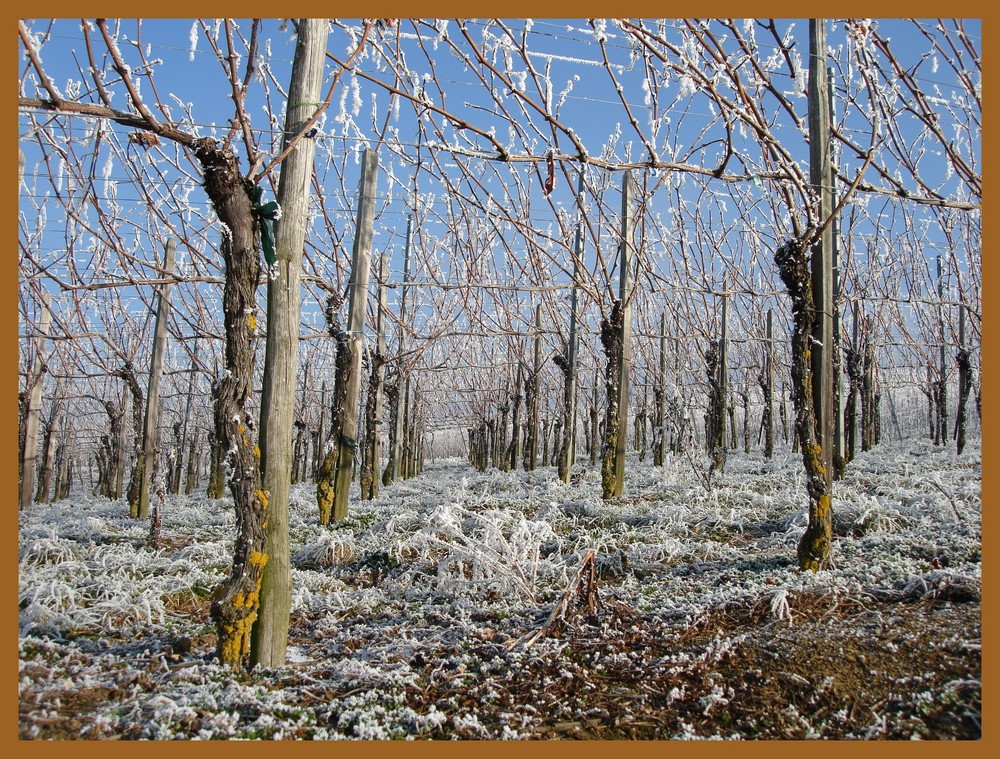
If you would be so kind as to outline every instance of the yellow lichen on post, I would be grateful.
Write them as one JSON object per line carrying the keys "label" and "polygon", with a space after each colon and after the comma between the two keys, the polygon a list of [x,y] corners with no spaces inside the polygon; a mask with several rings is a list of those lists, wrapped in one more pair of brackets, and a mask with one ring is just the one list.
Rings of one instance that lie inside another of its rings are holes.
{"label": "yellow lichen on post", "polygon": [[821,516],[829,513],[831,508],[831,498],[829,494],[824,494],[819,497],[818,512]]}
{"label": "yellow lichen on post", "polygon": [[258,614],[254,611],[246,616],[236,620],[231,624],[224,624],[218,648],[218,654],[222,663],[235,668],[240,668],[245,657],[249,655],[250,649],[250,632]]}
{"label": "yellow lichen on post", "polygon": [[266,553],[259,552],[255,550],[251,552],[248,561],[251,566],[261,569],[267,564],[268,556]]}
{"label": "yellow lichen on post", "polygon": [[819,495],[816,501],[812,504],[809,525],[798,546],[798,555],[800,568],[804,571],[818,572],[827,560],[831,546],[830,516],[832,505],[832,500],[830,494],[824,493]]}
{"label": "yellow lichen on post", "polygon": [[247,319],[248,325],[251,331],[256,331],[257,325],[257,321],[254,313],[252,312],[248,314]]}
{"label": "yellow lichen on post", "polygon": [[809,465],[812,475],[826,479],[826,469],[824,461],[822,447],[818,444],[808,446]]}
{"label": "yellow lichen on post", "polygon": [[334,495],[334,491],[328,482],[321,479],[317,486],[317,500],[319,509],[321,525],[328,525],[332,514]]}
{"label": "yellow lichen on post", "polygon": [[263,510],[267,510],[269,506],[269,495],[267,491],[259,488],[256,492],[257,497],[260,503]]}

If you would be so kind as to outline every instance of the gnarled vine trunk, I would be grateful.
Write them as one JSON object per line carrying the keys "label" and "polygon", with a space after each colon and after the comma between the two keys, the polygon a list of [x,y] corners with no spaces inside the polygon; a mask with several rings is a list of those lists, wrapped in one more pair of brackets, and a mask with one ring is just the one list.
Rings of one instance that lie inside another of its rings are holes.
{"label": "gnarled vine trunk", "polygon": [[325,445],[324,453],[317,477],[317,501],[320,525],[329,525],[333,515],[336,479],[341,448],[340,444],[343,430],[343,417],[347,400],[348,384],[352,367],[352,359],[350,351],[350,334],[342,329],[335,310],[341,305],[335,296],[331,296],[327,305],[328,333],[336,340],[335,377],[333,399],[331,405],[331,420],[330,433]]}
{"label": "gnarled vine trunk", "polygon": [[225,265],[223,304],[225,337],[224,370],[215,387],[214,427],[216,440],[230,472],[228,484],[233,498],[237,529],[231,574],[214,592],[211,613],[218,630],[217,653],[222,663],[237,669],[242,668],[250,651],[250,633],[258,613],[261,578],[268,556],[264,540],[269,496],[261,487],[260,452],[255,439],[253,416],[248,407],[253,393],[252,381],[255,361],[256,293],[260,271],[259,232],[252,201],[252,184],[241,176],[235,154],[218,150],[214,140],[205,138],[195,142],[195,154],[204,169],[205,188],[224,230],[220,245]]}
{"label": "gnarled vine trunk", "polygon": [[823,565],[830,551],[832,526],[832,496],[830,482],[817,432],[814,405],[810,346],[814,321],[816,317],[809,264],[804,245],[791,239],[780,247],[775,255],[775,262],[790,297],[792,314],[791,362],[792,397],[796,413],[795,430],[800,445],[806,476],[806,486],[810,501],[808,526],[798,545],[798,560],[801,568],[816,571]]}
{"label": "gnarled vine trunk", "polygon": [[625,311],[622,300],[615,300],[608,318],[602,319],[600,335],[607,361],[605,374],[607,402],[602,453],[602,497],[607,500],[615,496],[617,479],[616,464],[618,441],[621,425],[619,404],[621,371],[623,356],[622,327]]}
{"label": "gnarled vine trunk", "polygon": [[369,388],[365,406],[365,444],[360,477],[361,500],[377,499],[379,492],[378,454],[381,423],[379,409],[381,398],[382,371],[386,360],[384,355],[375,351],[371,356],[370,361]]}
{"label": "gnarled vine trunk", "polygon": [[129,478],[129,484],[126,490],[126,496],[129,506],[130,517],[134,519],[138,518],[140,494],[144,467],[143,437],[144,397],[133,367],[130,361],[126,361],[123,365],[113,372],[113,376],[117,376],[125,382],[129,389],[132,401],[132,418],[136,459]]}

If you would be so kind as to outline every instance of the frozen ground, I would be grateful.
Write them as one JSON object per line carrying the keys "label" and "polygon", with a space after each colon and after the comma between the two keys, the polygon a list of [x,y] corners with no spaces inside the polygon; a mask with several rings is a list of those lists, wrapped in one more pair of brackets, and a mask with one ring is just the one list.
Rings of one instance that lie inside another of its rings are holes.
{"label": "frozen ground", "polygon": [[794,554],[806,520],[800,458],[782,453],[771,461],[734,452],[709,493],[686,458],[672,459],[661,469],[631,458],[624,499],[602,503],[598,472],[579,466],[569,487],[558,482],[551,467],[528,473],[475,472],[462,461],[436,462],[415,479],[385,489],[376,502],[351,501],[351,516],[331,529],[318,526],[312,485],[294,486],[291,509],[294,593],[288,666],[236,677],[213,661],[214,630],[208,618],[209,594],[228,569],[234,521],[229,500],[168,496],[159,547],[148,547],[149,524],[130,521],[124,503],[86,497],[33,508],[19,518],[19,731],[22,738],[723,738],[980,738],[981,732],[981,460],[978,442],[960,457],[919,440],[861,453],[836,489],[832,568],[815,574],[798,572]]}

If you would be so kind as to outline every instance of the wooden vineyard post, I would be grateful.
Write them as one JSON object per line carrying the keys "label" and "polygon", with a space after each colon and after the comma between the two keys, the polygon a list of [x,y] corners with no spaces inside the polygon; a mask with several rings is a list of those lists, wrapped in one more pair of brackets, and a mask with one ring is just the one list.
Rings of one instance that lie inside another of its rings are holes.
{"label": "wooden vineyard post", "polygon": [[[812,247],[811,263],[807,269],[804,249],[797,243],[788,243],[776,258],[782,278],[793,299],[794,336],[793,341],[793,382],[797,412],[797,437],[800,443],[809,494],[808,525],[798,545],[797,558],[801,569],[816,571],[826,564],[831,546],[834,427],[833,390],[833,318],[832,227],[828,225]],[[810,181],[819,198],[819,222],[826,223],[833,211],[833,180],[830,156],[830,121],[827,70],[824,61],[827,50],[824,19],[811,19],[809,26],[810,53],[809,84]]]}
{"label": "wooden vineyard post", "polygon": [[520,410],[522,399],[523,371],[523,363],[519,358],[512,397],[511,438],[507,455],[507,471],[516,471],[521,451],[521,423]]}
{"label": "wooden vineyard post", "polygon": [[61,414],[63,377],[57,377],[56,384],[48,420],[44,426],[45,430],[42,449],[43,453],[42,464],[35,499],[36,503],[49,503],[56,449],[59,436],[56,430],[57,422]]}
{"label": "wooden vineyard post", "polygon": [[420,394],[420,383],[417,377],[411,379],[411,397],[409,431],[409,437],[410,445],[407,478],[414,478],[417,473],[417,463],[419,452],[419,440],[422,433],[422,398]]}
{"label": "wooden vineyard post", "polygon": [[322,464],[324,456],[323,451],[326,440],[327,396],[327,382],[325,379],[321,385],[320,401],[317,428],[315,435],[315,440],[313,453],[312,480],[317,482],[319,470]]}
{"label": "wooden vineyard post", "polygon": [[178,461],[176,482],[173,485],[172,493],[177,494],[180,490],[180,474],[181,468],[180,464],[183,456],[183,452],[188,449],[188,438],[190,418],[193,400],[194,378],[197,371],[199,340],[195,338],[192,361],[190,370],[182,431],[180,451],[178,451]]}
{"label": "wooden vineyard post", "polygon": [[865,331],[863,336],[862,359],[862,405],[861,422],[862,452],[868,452],[875,443],[875,355],[873,335],[873,322],[871,318],[866,318]]}
{"label": "wooden vineyard post", "polygon": [[[171,285],[165,282],[160,289],[154,328],[153,346],[146,399],[143,433],[143,473],[139,494],[138,508],[135,517],[143,520],[149,516],[149,504],[154,460],[159,452],[157,429],[159,396],[163,365],[163,356],[166,340],[167,319],[169,314]],[[166,243],[163,270],[164,277],[169,277],[172,273],[175,259],[176,241],[171,237]]]}
{"label": "wooden vineyard post", "polygon": [[340,440],[333,443],[340,446],[335,483],[333,516],[334,522],[348,517],[348,497],[357,438],[357,421],[361,374],[361,351],[366,309],[374,215],[376,175],[378,167],[377,154],[370,148],[364,152],[362,174],[360,185],[357,224],[353,250],[348,322],[351,371],[348,380]]}
{"label": "wooden vineyard post", "polygon": [[957,454],[962,455],[966,444],[966,433],[967,415],[966,408],[972,385],[971,360],[966,345],[966,307],[963,302],[959,307],[959,348],[957,359],[959,374],[959,400],[956,415],[956,434]]}
{"label": "wooden vineyard post", "polygon": [[[831,317],[833,355],[831,359],[832,403],[834,417],[833,426],[832,476],[836,479],[842,478],[845,472],[846,466],[844,432],[844,409],[842,403],[842,380],[843,358],[841,327],[841,304],[839,215],[834,217],[831,223],[830,236],[831,261],[830,272],[832,292],[831,299],[832,312]],[[827,112],[832,123],[834,115],[834,75],[832,65],[827,70],[827,85],[828,103]],[[830,155],[831,166],[830,177],[831,181],[834,162],[833,146],[831,140]],[[832,210],[833,200],[831,191],[830,205]]]}
{"label": "wooden vineyard post", "polygon": [[764,395],[764,406],[765,422],[764,426],[765,442],[765,457],[769,459],[773,457],[775,436],[773,393],[774,384],[773,379],[773,310],[769,308],[767,313],[766,330],[765,362],[763,387]]}
{"label": "wooden vineyard post", "polygon": [[620,267],[620,290],[619,297],[622,303],[621,344],[621,360],[618,387],[619,397],[618,402],[619,426],[615,454],[615,481],[613,497],[620,497],[623,493],[625,470],[629,401],[629,387],[632,357],[631,344],[631,302],[632,234],[633,218],[631,204],[633,181],[631,172],[626,172],[623,178],[622,187]]}
{"label": "wooden vineyard post", "polygon": [[405,480],[411,477],[410,465],[411,461],[411,452],[413,417],[413,388],[409,371],[402,378],[403,393],[401,397],[402,423],[402,433],[400,455],[399,477]]}
{"label": "wooden vineyard post", "polygon": [[116,501],[121,498],[124,492],[125,468],[125,454],[126,428],[123,422],[124,410],[124,405],[118,406],[119,422],[116,428],[117,432],[117,442],[116,444],[117,454],[113,479],[113,497]]}
{"label": "wooden vineyard post", "polygon": [[[822,450],[822,460],[828,491],[832,484],[835,422],[833,376],[834,335],[833,330],[833,289],[834,271],[833,248],[833,227],[828,225],[812,249],[811,274],[815,315],[813,322],[811,355],[813,403],[816,420],[816,439]],[[824,223],[832,214],[834,201],[830,135],[831,129],[829,84],[827,80],[825,20],[811,19],[810,24],[810,55],[816,65],[810,66],[809,79],[809,129],[813,139],[809,139],[810,157],[810,180],[819,197],[819,220]]]}
{"label": "wooden vineyard post", "polygon": [[538,455],[539,430],[540,380],[542,363],[541,346],[541,333],[542,323],[541,304],[537,304],[535,310],[535,331],[533,355],[533,370],[526,383],[526,411],[528,418],[526,428],[526,440],[524,454],[524,471],[534,471],[537,465]]}
{"label": "wooden vineyard post", "polygon": [[361,483],[361,500],[370,500],[378,497],[380,480],[379,472],[382,420],[384,400],[383,386],[386,349],[385,344],[385,316],[387,309],[387,289],[386,284],[388,268],[388,255],[383,251],[380,257],[376,318],[376,350],[371,359],[371,369],[366,412],[366,444]]}
{"label": "wooden vineyard post", "polygon": [[853,318],[851,348],[846,351],[846,365],[848,377],[848,392],[845,404],[845,463],[849,463],[855,458],[857,435],[857,410],[858,396],[862,381],[862,359],[859,340],[860,332],[861,306],[856,301],[853,308]]}
{"label": "wooden vineyard post", "polygon": [[599,440],[600,433],[599,426],[599,396],[600,372],[598,368],[594,374],[590,412],[590,462],[592,466],[596,465],[598,460]]}
{"label": "wooden vineyard post", "polygon": [[944,308],[944,281],[941,255],[938,253],[936,262],[938,286],[938,327],[940,336],[939,359],[939,375],[936,387],[936,393],[935,397],[938,410],[939,432],[935,437],[935,442],[943,446],[947,444],[948,432],[947,376],[946,338]]}
{"label": "wooden vineyard post", "polygon": [[407,284],[410,274],[410,264],[412,233],[412,216],[408,216],[407,221],[404,254],[403,281],[401,287],[399,314],[399,339],[397,349],[396,393],[393,445],[391,453],[392,459],[389,481],[393,482],[400,479],[403,453],[403,440],[405,433],[405,396],[409,393],[403,364]]}
{"label": "wooden vineyard post", "polygon": [[667,338],[666,331],[666,312],[661,313],[659,344],[659,373],[654,392],[655,415],[653,441],[654,451],[654,466],[664,466],[666,438],[666,389],[667,364],[666,347]]}
{"label": "wooden vineyard post", "polygon": [[[282,163],[277,192],[281,215],[274,230],[275,250],[267,287],[267,324],[259,432],[262,487],[268,498],[267,516],[263,524],[269,560],[262,573],[259,616],[251,632],[251,664],[274,667],[285,663],[291,598],[291,584],[288,527],[288,508],[291,480],[296,378],[298,368],[301,266],[307,222],[316,142],[308,138],[299,140]],[[322,84],[329,24],[327,19],[299,19],[285,118],[284,150],[315,114]]]}
{"label": "wooden vineyard post", "polygon": [[690,433],[684,414],[684,406],[688,403],[680,390],[681,384],[681,363],[680,359],[681,349],[680,319],[675,315],[675,336],[673,340],[673,374],[675,386],[671,402],[671,414],[674,419],[671,448],[671,453],[678,454],[683,453],[685,435]]}
{"label": "wooden vineyard post", "polygon": [[499,416],[497,430],[497,468],[505,472],[510,472],[510,462],[507,438],[508,418],[513,397],[508,381],[499,389]]}
{"label": "wooden vineyard post", "polygon": [[580,218],[577,225],[573,253],[573,285],[571,291],[571,308],[570,313],[568,354],[563,368],[565,385],[564,393],[563,430],[563,438],[558,460],[558,473],[561,480],[568,485],[572,468],[575,462],[576,447],[578,336],[578,318],[579,298],[578,283],[584,247],[584,227],[583,208],[585,200],[584,178],[583,167],[579,171],[577,198]]}
{"label": "wooden vineyard post", "polygon": [[[417,409],[417,398],[419,391],[418,383],[412,381],[408,374],[405,383],[405,413],[404,417],[405,423],[403,437],[404,442],[400,476],[404,479],[411,479],[415,473],[414,468],[416,439]],[[491,436],[491,454],[494,440]]]}
{"label": "wooden vineyard post", "polygon": [[727,455],[727,435],[726,412],[728,404],[728,377],[729,373],[728,360],[728,347],[729,343],[728,332],[728,281],[724,277],[722,286],[721,322],[718,353],[718,375],[717,382],[718,392],[715,419],[716,423],[715,432],[716,436],[713,453],[714,459],[713,468],[721,472],[724,471]]}
{"label": "wooden vineyard post", "polygon": [[31,504],[35,483],[37,460],[38,434],[42,402],[43,378],[45,371],[45,360],[43,356],[44,342],[49,332],[51,321],[51,296],[46,292],[41,298],[41,310],[38,328],[38,335],[35,342],[35,355],[28,383],[28,404],[26,414],[26,427],[24,447],[22,454],[22,474],[20,492],[19,508],[23,510]]}

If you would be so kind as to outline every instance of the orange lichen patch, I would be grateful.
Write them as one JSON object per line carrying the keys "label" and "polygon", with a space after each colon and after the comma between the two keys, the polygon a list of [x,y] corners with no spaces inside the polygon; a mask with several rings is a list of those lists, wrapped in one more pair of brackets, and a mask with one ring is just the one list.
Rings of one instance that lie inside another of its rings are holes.
{"label": "orange lichen patch", "polygon": [[332,514],[334,493],[333,489],[328,482],[322,480],[318,483],[317,492],[317,498],[320,515],[320,525],[328,525]]}
{"label": "orange lichen patch", "polygon": [[261,451],[259,445],[255,444],[253,450],[253,454],[256,460],[259,461],[261,457]]}
{"label": "orange lichen patch", "polygon": [[243,658],[249,655],[250,649],[250,632],[258,614],[254,611],[244,617],[236,620],[231,624],[223,624],[221,632],[218,649],[220,661],[225,664],[235,668],[241,668]]}
{"label": "orange lichen patch", "polygon": [[262,569],[267,564],[268,558],[267,554],[256,551],[252,551],[248,560],[250,565]]}
{"label": "orange lichen patch", "polygon": [[234,607],[241,608],[244,604],[244,597],[243,593],[238,593],[234,596],[233,603]]}
{"label": "orange lichen patch", "polygon": [[826,472],[825,464],[823,460],[823,453],[822,448],[819,444],[815,444],[808,447],[806,452],[808,457],[808,466],[812,473],[821,477],[826,477]]}
{"label": "orange lichen patch", "polygon": [[254,313],[250,313],[247,317],[247,321],[251,331],[255,331],[257,327],[257,321]]}
{"label": "orange lichen patch", "polygon": [[261,508],[265,510],[269,508],[269,496],[268,491],[261,489],[256,490],[256,495],[261,505]]}
{"label": "orange lichen patch", "polygon": [[818,510],[821,515],[828,514],[831,509],[831,496],[828,494],[824,494],[820,496],[818,506]]}

